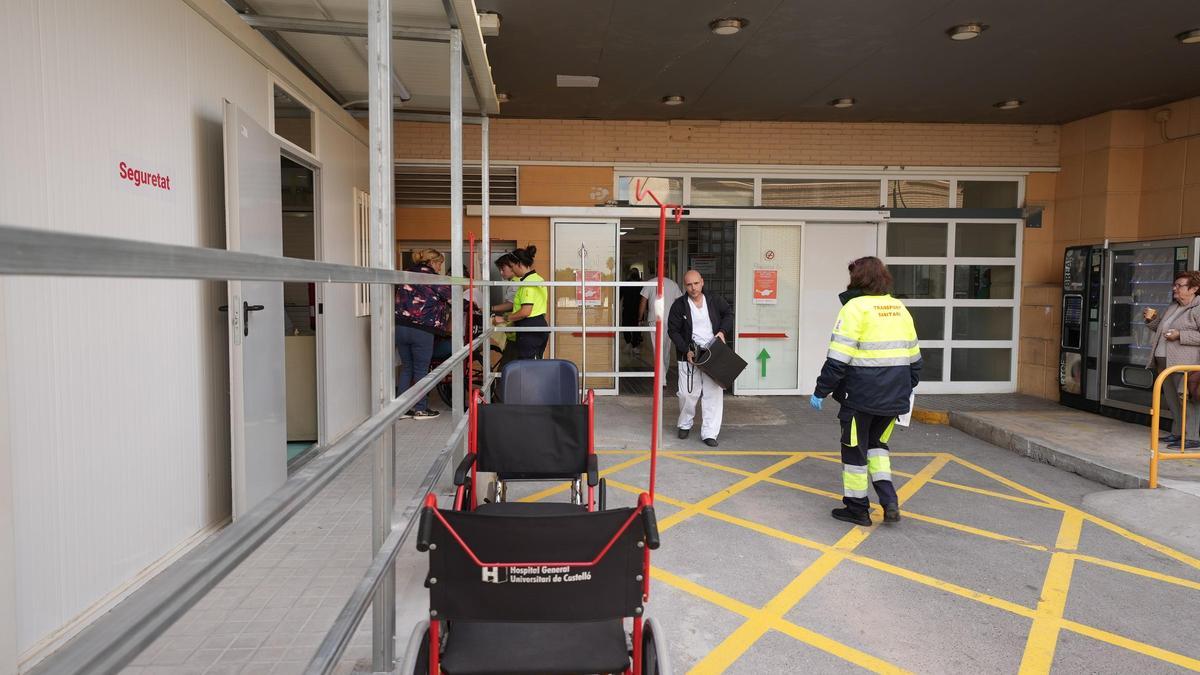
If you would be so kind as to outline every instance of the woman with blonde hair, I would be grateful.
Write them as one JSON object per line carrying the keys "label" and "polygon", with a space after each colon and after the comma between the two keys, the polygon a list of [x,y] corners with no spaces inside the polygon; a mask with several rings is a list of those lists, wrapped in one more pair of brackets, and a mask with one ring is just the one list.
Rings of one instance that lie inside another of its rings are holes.
{"label": "woman with blonde hair", "polygon": [[[396,389],[397,397],[428,374],[433,353],[435,337],[449,335],[449,327],[451,294],[449,286],[426,284],[402,284],[395,287],[395,343],[401,362],[401,369]],[[444,255],[435,249],[420,249],[412,252],[412,263],[404,271],[428,274],[441,274],[445,261]],[[424,397],[402,416],[420,420],[437,418],[439,412],[428,408],[428,397]]]}

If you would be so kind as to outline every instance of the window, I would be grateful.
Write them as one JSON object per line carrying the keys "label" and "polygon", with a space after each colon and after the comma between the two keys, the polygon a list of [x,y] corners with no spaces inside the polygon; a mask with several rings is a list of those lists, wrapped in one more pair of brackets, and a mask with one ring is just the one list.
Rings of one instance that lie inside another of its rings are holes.
{"label": "window", "polygon": [[765,178],[762,182],[762,205],[776,207],[855,207],[876,208],[880,206],[880,180],[806,179],[783,179]]}
{"label": "window", "polygon": [[[354,192],[354,265],[362,267],[370,267],[370,194],[355,187]],[[370,316],[370,284],[355,284],[355,317],[361,317]]]}
{"label": "window", "polygon": [[311,154],[315,154],[314,135],[314,118],[313,111],[296,97],[279,85],[275,83],[272,96],[273,108],[272,113],[273,133]]}
{"label": "window", "polygon": [[888,208],[949,208],[950,180],[888,180],[887,204]]}
{"label": "window", "polygon": [[754,180],[750,178],[698,178],[691,178],[691,191],[690,204],[700,206],[752,207],[754,199]]}
{"label": "window", "polygon": [[913,317],[924,360],[922,381],[939,384],[922,390],[928,392],[1006,391],[1013,383],[1014,331],[1017,313],[1016,292],[1018,288],[1017,263],[1019,224],[1015,222],[920,222],[892,221],[887,224],[885,260],[893,276],[895,297],[902,298]]}
{"label": "window", "polygon": [[618,183],[618,201],[642,205],[653,205],[654,201],[647,194],[640,202],[636,198],[636,187],[641,184],[642,189],[653,191],[660,201],[666,203],[681,204],[683,200],[683,177],[627,176],[621,176]]}
{"label": "window", "polygon": [[1018,198],[1018,182],[1013,180],[997,181],[970,181],[958,180],[954,207],[959,208],[1016,208],[1020,206]]}

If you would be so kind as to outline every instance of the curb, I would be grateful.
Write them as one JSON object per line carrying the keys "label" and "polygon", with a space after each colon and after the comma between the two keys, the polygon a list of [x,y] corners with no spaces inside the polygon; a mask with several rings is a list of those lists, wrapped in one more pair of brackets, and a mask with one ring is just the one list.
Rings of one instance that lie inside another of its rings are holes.
{"label": "curb", "polygon": [[949,414],[949,425],[982,440],[1033,460],[1051,465],[1113,488],[1122,489],[1148,488],[1148,477],[1098,463],[1067,448],[1052,445],[1044,440],[1019,435],[970,413],[956,413]]}
{"label": "curb", "polygon": [[920,408],[914,408],[912,412],[912,418],[917,421],[925,424],[938,425],[950,425],[950,414],[946,411],[929,410]]}

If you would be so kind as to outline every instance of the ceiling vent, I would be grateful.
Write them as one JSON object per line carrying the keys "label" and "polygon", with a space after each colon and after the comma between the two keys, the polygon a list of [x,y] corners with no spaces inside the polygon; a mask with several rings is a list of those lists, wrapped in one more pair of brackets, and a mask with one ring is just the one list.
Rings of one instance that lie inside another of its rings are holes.
{"label": "ceiling vent", "polygon": [[594,88],[599,86],[599,78],[595,76],[573,75],[564,75],[558,74],[556,78],[557,87],[564,88]]}
{"label": "ceiling vent", "polygon": [[[450,167],[446,165],[397,165],[395,169],[395,186],[396,204],[400,206],[429,206],[450,207]],[[494,206],[517,205],[518,185],[518,168],[514,166],[492,166],[489,178],[489,203]],[[463,166],[464,205],[481,205],[481,171],[479,166]]]}

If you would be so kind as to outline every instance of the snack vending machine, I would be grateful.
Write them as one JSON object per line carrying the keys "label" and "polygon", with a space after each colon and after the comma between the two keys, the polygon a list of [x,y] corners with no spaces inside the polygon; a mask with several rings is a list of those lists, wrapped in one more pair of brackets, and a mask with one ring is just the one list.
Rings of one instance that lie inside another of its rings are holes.
{"label": "snack vending machine", "polygon": [[1105,250],[1100,246],[1079,246],[1066,248],[1064,261],[1059,374],[1060,390],[1060,402],[1065,405],[1093,412],[1100,412],[1100,395],[1101,329],[1104,319],[1103,297]]}
{"label": "snack vending machine", "polygon": [[1151,332],[1146,326],[1142,314],[1144,308],[1152,307],[1162,313],[1173,300],[1172,286],[1175,272],[1196,269],[1200,253],[1200,238],[1134,242],[1110,245],[1106,257],[1104,300],[1103,359],[1100,400],[1104,412],[1117,417],[1143,419],[1149,414],[1155,373],[1150,367],[1151,353]]}

